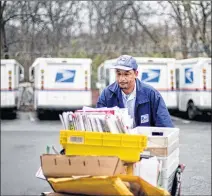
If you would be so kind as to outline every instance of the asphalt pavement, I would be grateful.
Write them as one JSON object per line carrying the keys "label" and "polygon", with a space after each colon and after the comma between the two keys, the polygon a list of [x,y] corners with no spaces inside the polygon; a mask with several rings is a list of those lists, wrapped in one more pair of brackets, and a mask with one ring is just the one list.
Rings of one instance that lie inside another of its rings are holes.
{"label": "asphalt pavement", "polygon": [[[38,195],[42,192],[47,191],[51,191],[49,184],[43,180],[35,178],[35,174],[40,166],[40,155],[45,152],[47,145],[51,146],[55,146],[56,149],[61,150],[59,143],[59,131],[62,127],[60,121],[52,119],[45,121],[38,121],[33,113],[19,113],[18,119],[12,120],[2,120],[1,123],[1,195]],[[180,162],[186,165],[182,181],[182,195],[211,195],[211,124],[210,119],[208,120],[203,119],[196,121],[190,121],[174,116],[172,119],[176,127],[180,127]]]}

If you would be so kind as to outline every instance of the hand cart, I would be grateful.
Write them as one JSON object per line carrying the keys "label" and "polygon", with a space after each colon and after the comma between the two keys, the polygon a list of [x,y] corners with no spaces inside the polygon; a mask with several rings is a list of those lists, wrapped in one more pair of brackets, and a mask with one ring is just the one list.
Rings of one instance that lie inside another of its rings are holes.
{"label": "hand cart", "polygon": [[[185,168],[185,165],[183,164],[179,164],[179,166],[177,167],[173,181],[172,187],[170,192],[171,196],[181,196],[181,192],[182,178],[182,174]],[[43,192],[42,191],[41,196],[49,196],[47,195],[51,196],[52,193],[50,192]],[[58,196],[76,196],[73,194],[59,194],[58,192]],[[77,194],[79,196],[85,196],[87,195],[83,195]]]}

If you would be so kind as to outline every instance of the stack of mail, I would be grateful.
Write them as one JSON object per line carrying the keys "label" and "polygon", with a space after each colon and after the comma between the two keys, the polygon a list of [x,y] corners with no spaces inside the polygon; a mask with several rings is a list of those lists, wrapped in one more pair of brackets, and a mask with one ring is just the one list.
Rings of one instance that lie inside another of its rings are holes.
{"label": "stack of mail", "polygon": [[85,107],[81,110],[78,110],[74,112],[64,112],[60,115],[60,119],[65,130],[75,130],[86,131],[101,132],[122,133],[129,133],[133,126],[133,119],[128,115],[128,111],[127,108],[120,108],[116,107],[112,108],[93,108]]}

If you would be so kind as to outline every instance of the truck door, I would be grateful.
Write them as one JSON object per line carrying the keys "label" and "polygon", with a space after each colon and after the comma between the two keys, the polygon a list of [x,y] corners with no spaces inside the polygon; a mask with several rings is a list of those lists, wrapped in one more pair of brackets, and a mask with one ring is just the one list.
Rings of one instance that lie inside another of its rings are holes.
{"label": "truck door", "polygon": [[167,104],[168,97],[167,96],[167,92],[169,84],[167,66],[168,65],[164,63],[164,64],[154,62],[154,63],[149,62],[147,63],[140,63],[138,66],[138,78],[143,82],[150,85],[151,86],[156,89],[160,92],[166,104]]}
{"label": "truck door", "polygon": [[[44,74],[44,90],[47,90],[47,96],[48,104],[54,105],[58,104],[65,105],[80,105],[84,103],[84,105],[88,105],[87,102],[91,103],[90,102],[90,98],[91,99],[86,93],[90,92],[91,89],[90,68],[91,67],[86,64],[80,63],[50,63],[45,67]],[[85,96],[87,96],[86,100]]]}
{"label": "truck door", "polygon": [[10,89],[7,88],[9,88],[8,83],[6,75],[7,76],[6,70],[7,72],[6,68],[6,64],[1,63],[1,105],[4,106],[7,99],[6,97],[6,93],[5,92]]}
{"label": "truck door", "polygon": [[211,62],[209,62],[206,68],[206,87],[210,92],[211,90]]}

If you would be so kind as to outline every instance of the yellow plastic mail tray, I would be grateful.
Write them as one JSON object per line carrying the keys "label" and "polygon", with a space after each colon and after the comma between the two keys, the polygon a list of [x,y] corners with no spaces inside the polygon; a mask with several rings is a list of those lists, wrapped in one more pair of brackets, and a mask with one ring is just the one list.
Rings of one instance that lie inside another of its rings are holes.
{"label": "yellow plastic mail tray", "polygon": [[117,156],[122,160],[126,162],[134,162],[139,161],[140,157],[140,153],[147,147],[147,136],[142,135],[118,134],[94,132],[78,131],[68,130],[60,130],[60,143],[65,150],[65,155],[81,155],[81,156],[85,155],[108,156]]}

